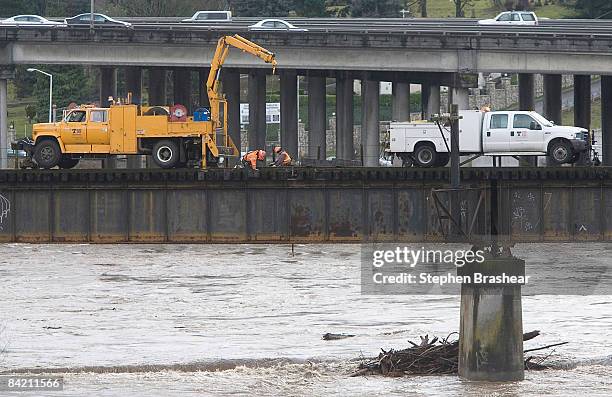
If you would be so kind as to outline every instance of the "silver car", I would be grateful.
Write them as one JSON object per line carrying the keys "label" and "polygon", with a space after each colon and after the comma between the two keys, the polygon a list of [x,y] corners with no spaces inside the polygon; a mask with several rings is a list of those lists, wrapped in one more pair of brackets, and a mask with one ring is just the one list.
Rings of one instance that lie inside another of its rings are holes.
{"label": "silver car", "polygon": [[307,29],[297,27],[288,22],[281,19],[265,19],[255,24],[248,27],[249,30],[254,31],[297,31],[306,32]]}
{"label": "silver car", "polygon": [[13,17],[5,19],[0,21],[0,25],[13,26],[47,26],[51,27],[60,26],[65,26],[65,24],[61,22],[51,21],[43,17],[36,15],[18,15]]}

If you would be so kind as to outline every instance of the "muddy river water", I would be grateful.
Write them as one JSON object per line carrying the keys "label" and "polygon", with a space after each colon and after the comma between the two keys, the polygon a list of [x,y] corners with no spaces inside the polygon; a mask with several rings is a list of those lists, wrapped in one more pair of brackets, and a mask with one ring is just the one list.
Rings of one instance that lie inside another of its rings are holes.
{"label": "muddy river water", "polygon": [[[0,246],[0,371],[62,374],[65,380],[64,391],[47,393],[54,396],[283,395],[308,396],[379,396],[612,395],[612,290],[586,295],[539,295],[523,297],[524,331],[541,330],[543,335],[526,343],[526,348],[567,341],[572,343],[555,349],[547,360],[556,368],[540,372],[527,372],[525,381],[505,384],[468,382],[453,376],[391,378],[346,376],[357,367],[359,358],[377,355],[381,348],[402,348],[422,334],[445,336],[459,328],[459,296],[417,295],[364,296],[360,289],[360,245],[296,245],[294,256],[287,245],[46,245],[4,244]],[[513,253],[526,260],[528,274],[550,263],[612,262],[612,244],[535,244],[515,246]],[[349,339],[325,341],[320,337],[326,332],[355,334]]]}

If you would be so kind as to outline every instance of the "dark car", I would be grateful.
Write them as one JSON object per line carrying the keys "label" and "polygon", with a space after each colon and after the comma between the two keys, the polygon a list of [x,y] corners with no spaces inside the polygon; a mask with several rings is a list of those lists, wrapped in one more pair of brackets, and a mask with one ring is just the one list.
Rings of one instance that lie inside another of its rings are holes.
{"label": "dark car", "polygon": [[[111,26],[124,26],[129,28],[133,26],[130,23],[122,21],[117,20],[103,14],[94,13],[94,25]],[[65,24],[70,25],[89,25],[91,21],[91,13],[83,13],[85,14],[80,14],[71,18],[66,18],[64,21]]]}

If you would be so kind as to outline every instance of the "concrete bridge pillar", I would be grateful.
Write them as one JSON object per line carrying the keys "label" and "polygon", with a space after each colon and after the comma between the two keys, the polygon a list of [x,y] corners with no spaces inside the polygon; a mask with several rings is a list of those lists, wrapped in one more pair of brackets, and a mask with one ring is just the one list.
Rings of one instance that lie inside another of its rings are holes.
{"label": "concrete bridge pillar", "polygon": [[[117,70],[113,67],[101,67],[100,72],[100,87],[99,91],[100,95],[99,99],[101,107],[106,107],[110,106],[108,99],[111,95],[115,99],[117,99]],[[112,169],[116,168],[116,156],[109,156],[102,161],[102,167],[106,169]]]}
{"label": "concrete bridge pillar", "polygon": [[[545,74],[543,78],[544,97],[543,116],[559,125],[562,123],[562,76],[557,74]],[[547,157],[546,165],[554,165],[551,159]]]}
{"label": "concrete bridge pillar", "polygon": [[[535,110],[535,75],[523,73],[518,75],[519,87],[519,110]],[[537,166],[537,156],[521,156],[519,161],[526,165],[533,166]]]}
{"label": "concrete bridge pillar", "polygon": [[298,76],[296,70],[289,70],[280,72],[280,106],[281,106],[280,144],[294,159],[298,159],[298,122],[297,99],[298,94],[297,87]]}
{"label": "concrete bridge pillar", "polygon": [[126,97],[128,92],[132,94],[132,104],[142,104],[142,68],[135,66],[130,66],[125,68],[125,75]]}
{"label": "concrete bridge pillar", "polygon": [[248,127],[248,150],[265,149],[266,137],[266,73],[262,70],[255,69],[250,71],[248,79],[249,124]]}
{"label": "concrete bridge pillar", "polygon": [[522,73],[518,75],[519,87],[519,110],[528,110],[532,111],[535,110],[535,79],[533,74]]}
{"label": "concrete bridge pillar", "polygon": [[[574,125],[584,128],[590,131],[591,127],[591,75],[574,75]],[[586,165],[590,157],[590,153],[583,153],[576,164],[581,165]]]}
{"label": "concrete bridge pillar", "polygon": [[241,149],[241,140],[240,99],[240,74],[238,70],[228,69],[223,69],[222,74],[223,91],[226,97],[227,102],[228,114],[227,122],[228,124],[228,134],[240,152]]}
{"label": "concrete bridge pillar", "polygon": [[354,154],[354,112],[353,101],[354,97],[353,88],[353,79],[348,72],[338,72],[336,79],[336,158],[340,160],[353,160]]}
{"label": "concrete bridge pillar", "polygon": [[601,76],[601,92],[602,136],[601,141],[602,147],[602,164],[608,166],[612,165],[612,76]]}
{"label": "concrete bridge pillar", "polygon": [[469,101],[469,89],[462,87],[452,87],[451,92],[452,104],[457,104],[460,110],[470,110]]}
{"label": "concrete bridge pillar", "polygon": [[429,85],[426,92],[427,94],[427,102],[426,111],[424,119],[428,119],[434,114],[440,114],[441,98],[440,85]]}
{"label": "concrete bridge pillar", "polygon": [[173,71],[173,104],[181,104],[187,108],[188,113],[192,113],[193,103],[191,93],[191,71],[186,68],[175,68]]}
{"label": "concrete bridge pillar", "polygon": [[458,275],[470,277],[469,281],[462,284],[461,289],[459,353],[458,371],[461,378],[477,381],[515,381],[524,379],[524,360],[521,291],[521,284],[491,284],[475,282],[475,274],[500,277],[504,274],[515,276],[525,276],[525,261],[512,257],[486,258],[483,263],[471,263],[457,269]]}
{"label": "concrete bridge pillar", "polygon": [[321,160],[326,160],[326,80],[324,76],[312,74],[308,76],[308,124],[309,128],[308,143],[308,157]]}
{"label": "concrete bridge pillar", "polygon": [[395,121],[410,121],[410,84],[405,82],[392,82],[392,119]]}
{"label": "concrete bridge pillar", "polygon": [[208,76],[211,68],[199,68],[198,71],[199,82],[198,87],[198,94],[199,92],[197,107],[209,107],[210,105],[207,90],[207,85],[206,87]]}
{"label": "concrete bridge pillar", "polygon": [[8,113],[7,109],[8,97],[8,80],[0,77],[0,169],[4,169],[8,168],[8,155],[7,151],[9,143],[8,142]]}
{"label": "concrete bridge pillar", "polygon": [[162,68],[153,67],[148,69],[148,102],[149,106],[157,105],[162,106],[167,104],[166,93],[166,70]]}
{"label": "concrete bridge pillar", "polygon": [[380,82],[372,80],[367,76],[361,81],[362,87],[362,121],[361,144],[363,163],[364,167],[375,167],[379,166],[380,148],[379,111],[379,104]]}
{"label": "concrete bridge pillar", "polygon": [[591,75],[574,75],[574,125],[590,130],[591,126]]}

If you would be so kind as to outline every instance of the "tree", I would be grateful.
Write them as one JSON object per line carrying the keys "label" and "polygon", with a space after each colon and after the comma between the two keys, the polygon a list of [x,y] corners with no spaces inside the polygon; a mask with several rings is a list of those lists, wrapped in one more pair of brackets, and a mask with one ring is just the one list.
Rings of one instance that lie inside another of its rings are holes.
{"label": "tree", "polygon": [[294,5],[297,16],[310,17],[324,17],[328,15],[326,7],[326,0],[294,0]]}
{"label": "tree", "polygon": [[[576,0],[574,7],[580,17],[592,19],[595,18],[612,19],[612,3],[608,0]],[[571,5],[566,5],[567,7],[571,7]]]}
{"label": "tree", "polygon": [[473,0],[452,0],[455,4],[455,13],[456,17],[465,17],[465,8],[468,6],[472,6],[474,5]]}
{"label": "tree", "polygon": [[232,11],[235,15],[243,17],[282,17],[287,16],[291,7],[290,1],[284,0],[230,0],[229,4]]}
{"label": "tree", "polygon": [[397,0],[351,0],[351,15],[354,17],[399,17],[401,7],[400,5],[401,1]]}
{"label": "tree", "polygon": [[[69,103],[74,102],[78,104],[91,103],[99,99],[97,95],[96,76],[89,72],[82,66],[61,66],[41,65],[37,67],[53,75],[53,103],[60,109],[66,107]],[[36,107],[35,111],[38,121],[46,122],[47,120],[49,102],[49,81],[48,77],[36,72],[36,78],[33,93],[36,98]]]}
{"label": "tree", "polygon": [[99,2],[97,9],[112,15],[125,16],[143,16],[147,17],[160,16],[189,16],[199,10],[225,10],[230,8],[227,0],[196,0],[192,1],[186,0],[106,0]]}

